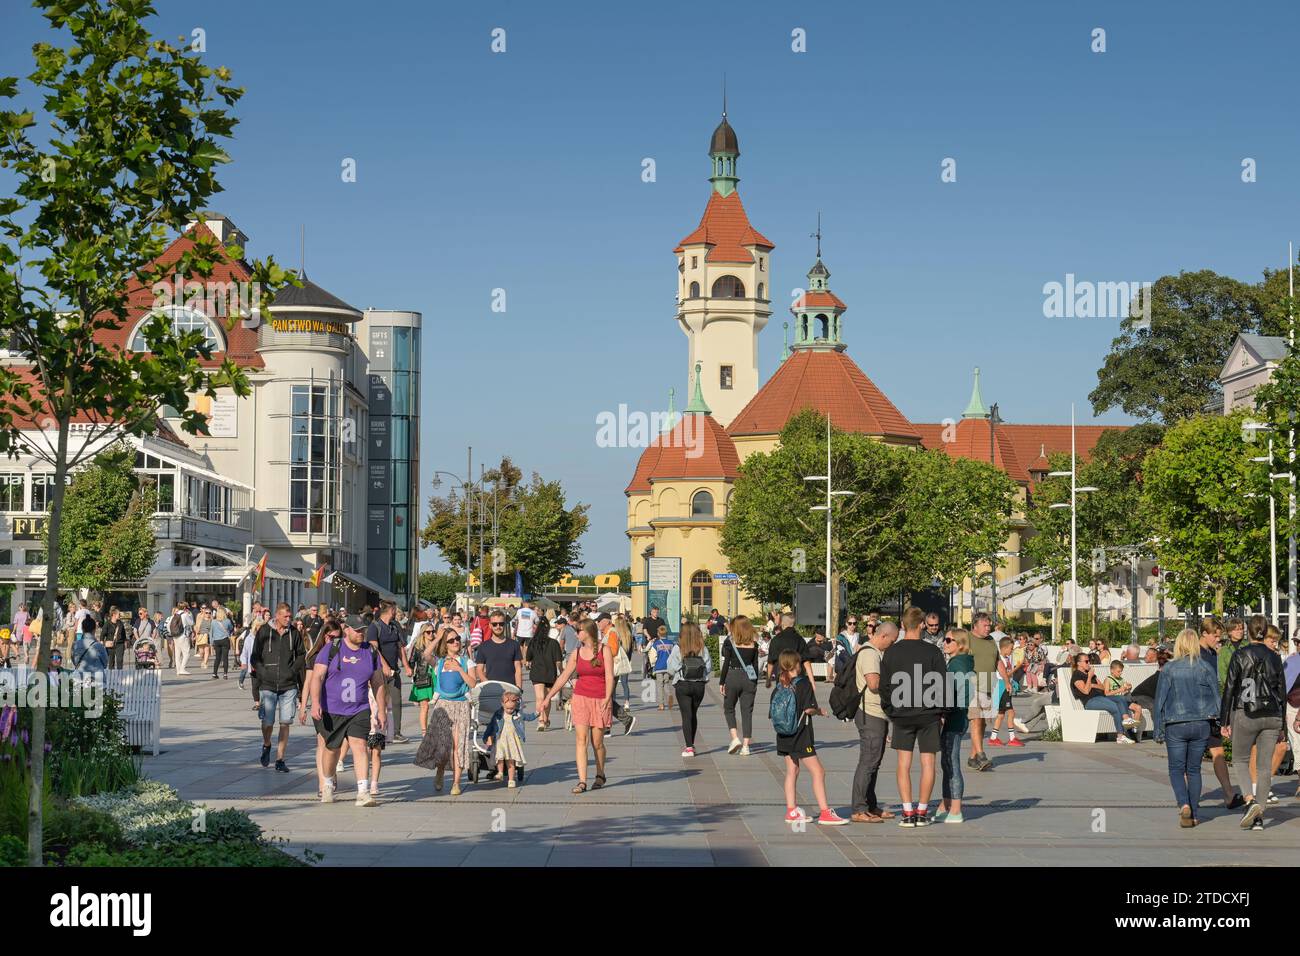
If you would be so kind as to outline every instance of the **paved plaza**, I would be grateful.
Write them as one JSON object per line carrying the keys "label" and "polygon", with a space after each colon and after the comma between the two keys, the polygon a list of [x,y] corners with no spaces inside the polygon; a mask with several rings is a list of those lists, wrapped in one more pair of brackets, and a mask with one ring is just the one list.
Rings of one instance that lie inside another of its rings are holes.
{"label": "paved plaza", "polygon": [[[966,774],[966,823],[906,831],[893,822],[793,830],[783,822],[782,760],[775,754],[763,688],[755,709],[755,754],[747,758],[725,754],[728,737],[716,684],[711,684],[703,706],[696,758],[683,760],[676,716],[639,701],[640,680],[633,679],[635,734],[609,740],[608,787],[576,796],[569,792],[576,780],[573,737],[561,729],[539,734],[528,724],[529,771],[523,786],[512,791],[497,782],[468,785],[460,797],[434,792],[432,774],[412,765],[417,740],[386,751],[379,807],[355,808],[352,769],[340,778],[339,802],[324,807],[317,802],[311,726],[295,726],[289,745],[287,775],[259,766],[260,738],[249,692],[232,679],[213,681],[208,675],[179,677],[164,671],[162,754],[144,757],[144,773],[213,808],[239,807],[299,856],[307,849],[323,855],[322,865],[711,866],[811,865],[816,866],[1107,866],[1293,865],[1300,856],[1300,810],[1295,776],[1282,778],[1273,789],[1283,797],[1263,832],[1241,832],[1238,812],[1224,812],[1208,763],[1202,826],[1186,831],[1178,827],[1161,747],[1149,741],[1133,747],[1030,742],[1025,750],[994,750],[995,771]],[[816,728],[831,804],[847,816],[858,746],[852,726],[818,718]],[[892,751],[881,770],[879,796],[898,809]],[[816,815],[807,775],[800,782],[801,806]],[[418,709],[407,704],[403,730],[418,734]],[[828,688],[818,684],[818,698],[825,707]]]}

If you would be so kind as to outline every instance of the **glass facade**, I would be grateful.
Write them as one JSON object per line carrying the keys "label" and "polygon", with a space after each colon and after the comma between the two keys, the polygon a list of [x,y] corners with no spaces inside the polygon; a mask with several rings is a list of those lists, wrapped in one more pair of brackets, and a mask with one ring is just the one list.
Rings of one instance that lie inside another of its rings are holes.
{"label": "glass facade", "polygon": [[419,381],[420,329],[403,325],[384,325],[377,315],[370,329],[369,354],[369,444],[367,508],[367,575],[409,604],[415,594],[418,500]]}
{"label": "glass facade", "polygon": [[340,432],[340,385],[332,381],[325,384],[292,385],[292,412],[290,420],[290,531],[294,533],[322,533],[333,535],[338,534],[340,517],[339,482],[341,449]]}

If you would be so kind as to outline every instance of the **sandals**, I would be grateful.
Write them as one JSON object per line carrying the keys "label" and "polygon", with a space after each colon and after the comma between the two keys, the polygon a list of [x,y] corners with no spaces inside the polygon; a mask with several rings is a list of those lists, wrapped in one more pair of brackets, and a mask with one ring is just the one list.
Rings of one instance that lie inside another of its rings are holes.
{"label": "sandals", "polygon": [[572,794],[582,794],[586,792],[588,788],[587,784],[584,782],[579,782],[571,791]]}
{"label": "sandals", "polygon": [[606,776],[602,773],[596,775],[592,788],[593,790],[602,788],[606,784],[607,780]]}

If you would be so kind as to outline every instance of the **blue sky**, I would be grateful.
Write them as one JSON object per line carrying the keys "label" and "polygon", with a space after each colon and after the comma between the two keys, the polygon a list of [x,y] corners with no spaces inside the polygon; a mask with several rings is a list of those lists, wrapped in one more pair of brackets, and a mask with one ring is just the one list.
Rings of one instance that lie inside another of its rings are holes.
{"label": "blue sky", "polygon": [[[463,470],[467,443],[479,462],[509,454],[522,469],[562,479],[572,499],[591,504],[591,527],[581,544],[589,571],[627,564],[624,490],[640,450],[596,447],[596,416],[604,410],[663,408],[669,386],[686,391],[686,340],[674,324],[675,244],[696,226],[708,195],[708,137],[718,121],[721,75],[727,73],[730,118],[741,140],[740,191],[753,224],[773,242],[774,319],[760,339],[760,374],[769,376],[779,360],[787,290],[803,285],[819,209],[832,289],[850,305],[843,324],[851,355],[912,421],[960,416],[975,364],[983,368],[984,395],[1011,422],[1068,422],[1071,401],[1090,422],[1087,400],[1118,320],[1043,318],[1043,284],[1071,274],[1094,281],[1149,281],[1176,270],[1208,268],[1254,282],[1265,266],[1282,267],[1300,208],[1300,136],[1291,115],[1299,8],[1290,3],[968,2],[884,5],[852,3],[588,4],[159,0],[158,36],[205,30],[209,61],[229,66],[247,91],[222,194],[212,202],[250,235],[249,253],[297,264],[299,225],[305,223],[310,277],[355,306],[420,310],[424,315],[422,470]],[[18,0],[6,0],[0,19],[0,74],[26,73],[45,22]],[[1244,157],[1257,160],[1258,182],[1240,181]],[[507,52],[490,52],[491,30],[505,28]],[[940,182],[940,162],[956,159],[957,182]],[[1106,29],[1106,53],[1090,52],[1093,28]],[[793,29],[807,31],[807,53],[791,52]],[[492,289],[506,289],[506,313],[491,311]],[[657,182],[641,182],[644,157],[656,160]],[[341,181],[343,159],[356,159],[357,182]]]}

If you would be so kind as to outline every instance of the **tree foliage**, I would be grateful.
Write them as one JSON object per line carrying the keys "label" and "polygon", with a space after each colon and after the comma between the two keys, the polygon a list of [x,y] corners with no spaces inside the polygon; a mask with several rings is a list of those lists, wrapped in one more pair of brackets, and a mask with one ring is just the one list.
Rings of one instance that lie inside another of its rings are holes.
{"label": "tree foliage", "polygon": [[[0,164],[15,183],[15,195],[0,201],[0,338],[30,366],[0,365],[0,451],[26,450],[54,464],[45,607],[48,619],[60,585],[62,513],[68,469],[91,456],[114,436],[150,432],[162,404],[181,410],[181,428],[194,434],[205,430],[206,418],[190,406],[189,397],[229,386],[238,396],[248,394],[248,380],[229,359],[214,368],[201,331],[173,335],[170,323],[158,318],[143,329],[149,352],[136,353],[112,344],[128,320],[130,288],[149,287],[171,272],[208,277],[220,255],[243,258],[241,248],[222,250],[206,235],[166,269],[153,264],[166,247],[168,235],[196,216],[220,189],[215,170],[229,159],[217,140],[230,137],[237,122],[228,110],[243,96],[224,67],[208,67],[193,50],[152,38],[144,21],[156,11],[148,0],[35,0],[64,46],[44,41],[33,46],[34,67],[23,90],[17,77],[0,77],[0,102],[22,96],[41,105],[48,130],[35,136],[36,113],[22,109],[0,109]],[[45,724],[43,710],[34,716],[29,824],[29,863],[41,864]],[[271,260],[248,263],[260,293],[259,314],[288,278]],[[37,667],[48,667],[51,628],[43,630]],[[69,436],[73,421],[86,426],[74,448]]]}
{"label": "tree foliage", "polygon": [[1226,606],[1247,603],[1260,593],[1260,580],[1268,580],[1267,466],[1249,461],[1259,449],[1243,437],[1244,412],[1229,416],[1204,415],[1178,424],[1165,433],[1162,443],[1147,455],[1143,466],[1142,511],[1154,536],[1156,561],[1167,574],[1167,593],[1183,607],[1212,602],[1217,614]]}
{"label": "tree foliage", "polygon": [[[862,434],[831,431],[833,488],[854,493],[835,502],[831,549],[834,585],[843,579],[852,603],[872,603],[905,590],[922,589],[937,579],[955,583],[1006,541],[1015,486],[1004,474],[986,464],[929,452],[889,446]],[[721,537],[721,549],[747,592],[760,601],[789,603],[797,582],[823,582],[826,552],[824,515],[809,509],[825,502],[825,484],[804,481],[804,476],[823,474],[826,468],[825,418],[811,409],[794,416],[783,429],[777,449],[752,455],[741,465]]]}
{"label": "tree foliage", "polygon": [[157,553],[150,508],[146,503],[147,497],[134,472],[134,451],[128,447],[115,447],[100,454],[85,468],[76,473],[65,497],[60,533],[60,550],[63,557],[61,580],[66,587],[104,591],[114,582],[144,579],[152,569]]}
{"label": "tree foliage", "polygon": [[1235,337],[1242,332],[1273,332],[1277,326],[1269,306],[1276,298],[1278,281],[1271,272],[1256,286],[1206,270],[1161,277],[1150,287],[1150,325],[1139,315],[1126,317],[1098,375],[1098,386],[1088,395],[1096,414],[1116,407],[1140,419],[1171,424],[1202,414],[1222,398],[1218,379]]}
{"label": "tree foliage", "polygon": [[[504,575],[507,587],[513,587],[514,572],[521,571],[526,588],[534,590],[550,584],[567,572],[581,567],[579,539],[588,526],[587,504],[569,506],[559,481],[546,481],[536,473],[525,483],[519,468],[507,457],[495,468],[485,472],[482,483],[471,487],[468,499],[463,484],[446,495],[430,498],[429,516],[420,538],[425,546],[435,546],[454,571],[459,572],[462,589],[466,567],[466,534],[470,535],[469,569],[483,581],[490,581],[495,568],[499,584]],[[495,518],[498,553],[493,553],[493,524]]]}

